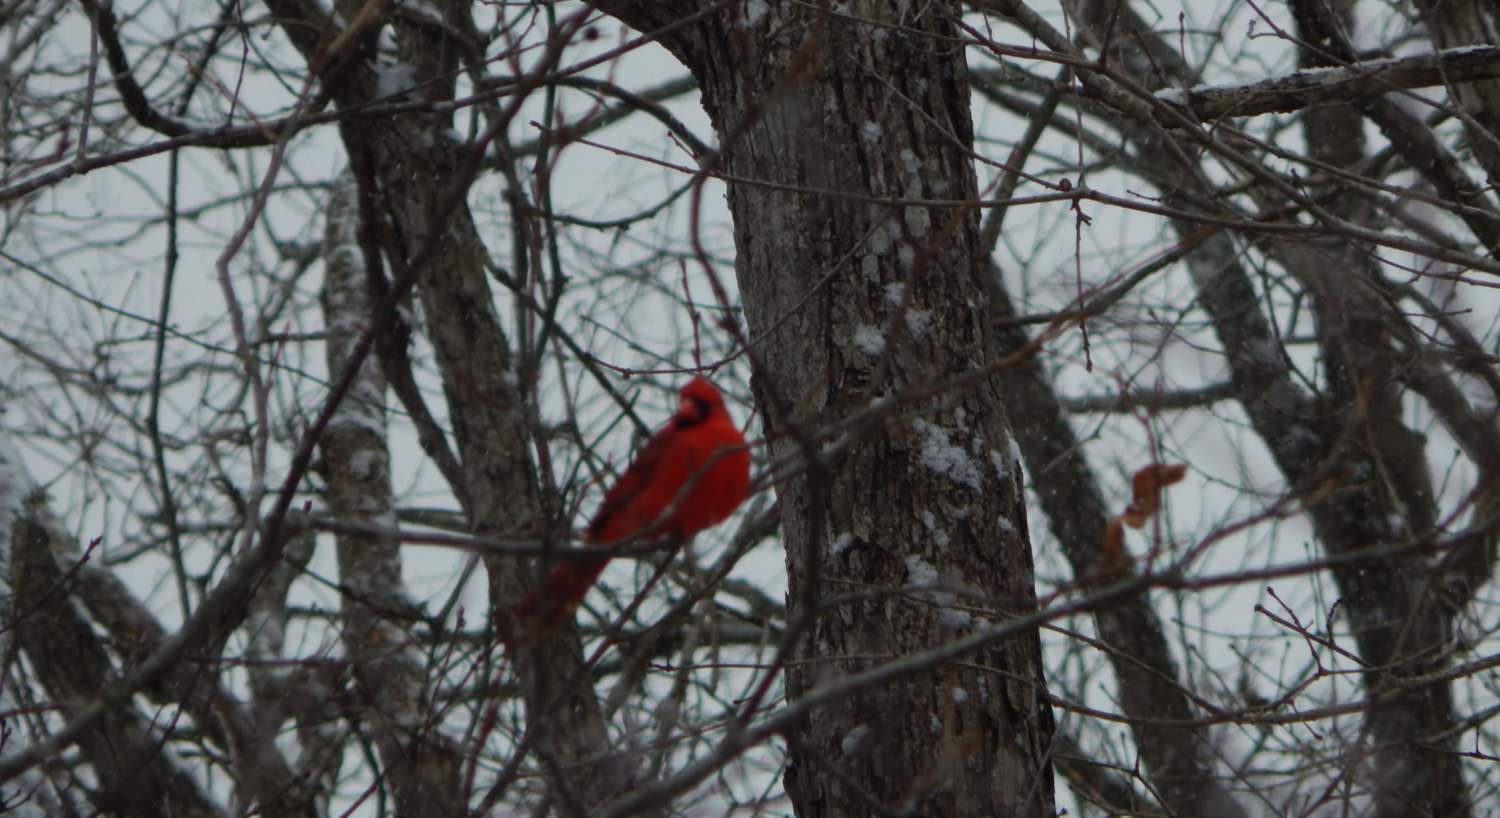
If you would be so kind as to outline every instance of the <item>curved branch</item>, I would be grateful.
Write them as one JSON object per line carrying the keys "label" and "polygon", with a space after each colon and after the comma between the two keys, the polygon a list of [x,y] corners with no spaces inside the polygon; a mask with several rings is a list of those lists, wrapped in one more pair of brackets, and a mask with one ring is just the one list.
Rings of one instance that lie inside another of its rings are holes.
{"label": "curved branch", "polygon": [[690,76],[680,77],[641,92],[631,91],[609,81],[586,77],[573,76],[560,79],[558,85],[591,91],[620,99],[620,104],[565,129],[519,145],[511,151],[516,157],[533,155],[539,149],[544,139],[556,142],[567,142],[578,136],[594,132],[617,122],[638,111],[648,114],[663,124],[698,157],[704,157],[713,149],[672,114],[660,101],[676,97],[697,87],[696,80]]}
{"label": "curved branch", "polygon": [[[144,90],[134,78],[129,60],[119,37],[118,21],[110,5],[98,3],[94,0],[81,0],[84,9],[93,21],[114,79],[114,85],[126,110],[137,123],[151,130],[172,138],[183,137],[212,138],[215,129],[194,128],[156,109],[151,103]],[[258,147],[274,144],[277,140],[277,134],[269,130],[252,129],[231,142],[219,147]]]}

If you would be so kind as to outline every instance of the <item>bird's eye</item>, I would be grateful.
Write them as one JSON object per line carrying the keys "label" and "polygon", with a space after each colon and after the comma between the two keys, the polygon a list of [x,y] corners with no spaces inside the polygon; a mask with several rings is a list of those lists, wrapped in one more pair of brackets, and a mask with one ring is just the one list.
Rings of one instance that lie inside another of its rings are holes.
{"label": "bird's eye", "polygon": [[677,418],[681,425],[691,425],[701,422],[706,418],[708,411],[707,404],[702,400],[688,396],[683,396],[680,401]]}

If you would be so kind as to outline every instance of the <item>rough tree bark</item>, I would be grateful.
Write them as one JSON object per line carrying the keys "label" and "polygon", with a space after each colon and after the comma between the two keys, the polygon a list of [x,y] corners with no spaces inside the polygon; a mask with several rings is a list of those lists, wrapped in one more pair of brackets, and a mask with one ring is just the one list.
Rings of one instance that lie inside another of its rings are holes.
{"label": "rough tree bark", "polygon": [[[14,521],[10,533],[13,549],[10,555],[11,585],[15,589],[16,639],[35,669],[35,673],[62,715],[71,716],[117,680],[108,655],[80,609],[65,598],[66,574],[54,559],[49,527],[43,523],[39,507]],[[150,723],[134,710],[120,707],[79,739],[79,749],[102,783],[89,795],[95,807],[103,813],[138,818],[169,814],[200,818],[216,818],[221,814],[209,796],[181,763],[157,751],[161,740],[153,731],[161,726]]]}
{"label": "rough tree bark", "polygon": [[[8,607],[6,632],[28,653],[48,697],[67,703],[64,713],[88,702],[119,680],[106,650],[126,669],[158,650],[170,634],[148,607],[130,592],[116,574],[89,558],[63,533],[8,440],[0,439],[0,567],[4,567],[4,586],[21,589],[8,604],[17,611],[36,612],[13,619]],[[213,746],[244,761],[243,774],[235,785],[235,798],[273,818],[306,818],[314,813],[312,793],[274,749],[276,723],[262,723],[213,676],[192,663],[181,663],[143,692],[158,705],[177,706],[196,723]],[[184,814],[220,815],[177,761],[157,752],[159,742],[135,710],[123,708],[80,742],[88,756],[102,760],[101,769],[122,777],[102,779],[107,785],[89,795],[98,807],[124,814],[159,815],[164,808]],[[22,815],[39,803],[52,815],[77,813],[81,790],[52,793],[30,775],[21,777],[19,792],[3,793],[4,805]],[[110,638],[100,640],[92,627],[102,628]],[[35,800],[20,804],[16,796]]]}
{"label": "rough tree bark", "polygon": [[[774,457],[804,457],[810,448],[794,439],[817,423],[832,426],[878,399],[980,368],[987,362],[986,264],[975,209],[888,205],[894,199],[976,200],[968,85],[962,47],[953,42],[961,6],[954,2],[915,3],[904,11],[882,2],[848,2],[837,16],[799,3],[740,4],[669,34],[663,41],[697,76],[723,152],[708,161],[727,174],[738,256],[736,271],[755,347],[757,400],[764,410]],[[994,376],[963,390],[923,404],[916,414],[819,461],[826,466],[778,486],[788,563],[793,649],[786,681],[793,700],[819,684],[1036,606],[1020,473]],[[794,736],[786,787],[800,817],[869,815],[906,807],[924,814],[1052,816],[1051,717],[1034,632],[956,664],[938,666],[863,692],[811,717]],[[596,3],[638,30],[650,31],[699,10],[694,3]],[[976,611],[949,594],[903,591],[933,582],[977,594]]]}
{"label": "rough tree bark", "polygon": [[[0,650],[7,656],[15,656],[17,612],[11,579],[17,539],[34,520],[27,520],[36,513],[37,504],[33,495],[36,489],[9,434],[0,434],[0,592],[11,601],[0,609],[3,625],[0,629]],[[82,806],[73,796],[56,794],[50,782],[35,769],[25,771],[0,792],[0,807],[15,818],[43,818],[50,814],[80,812]],[[8,712],[18,712],[23,697],[18,694],[19,683],[11,682],[0,689],[0,706]],[[10,736],[21,736],[26,734],[6,723]]]}

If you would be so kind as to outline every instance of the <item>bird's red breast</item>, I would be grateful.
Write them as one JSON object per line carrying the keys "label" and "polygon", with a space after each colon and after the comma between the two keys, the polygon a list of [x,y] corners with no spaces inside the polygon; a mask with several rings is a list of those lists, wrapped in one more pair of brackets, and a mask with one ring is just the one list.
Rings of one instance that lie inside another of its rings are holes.
{"label": "bird's red breast", "polygon": [[[697,375],[680,390],[678,410],[671,420],[656,432],[606,494],[586,529],[586,540],[596,543],[612,543],[638,535],[671,535],[683,540],[726,519],[746,497],[749,487],[750,456],[742,436],[725,407],[721,393],[707,379]],[[533,627],[550,628],[576,607],[608,562],[608,556],[564,561],[551,572],[545,590],[528,594],[516,608],[517,619]]]}

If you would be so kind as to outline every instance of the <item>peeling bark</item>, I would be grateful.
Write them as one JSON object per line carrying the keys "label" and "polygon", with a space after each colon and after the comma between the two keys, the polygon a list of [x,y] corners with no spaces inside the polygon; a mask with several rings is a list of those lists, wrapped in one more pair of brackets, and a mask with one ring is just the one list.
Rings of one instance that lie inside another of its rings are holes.
{"label": "peeling bark", "polygon": [[[438,727],[441,715],[429,706],[428,667],[408,637],[418,610],[404,591],[399,541],[392,535],[364,538],[344,535],[336,538],[341,587],[342,635],[355,684],[361,725],[370,731],[401,815],[413,818],[442,818],[465,813],[458,748]],[[393,532],[396,521],[386,440],[385,381],[377,360],[366,358],[351,389],[320,440],[329,509],[340,519],[371,522]],[[326,274],[322,300],[328,334],[326,346],[329,370],[336,371],[346,364],[349,348],[366,328],[371,307],[366,273],[354,234],[358,222],[357,193],[352,177],[346,175],[336,188],[330,207],[324,247]]]}

